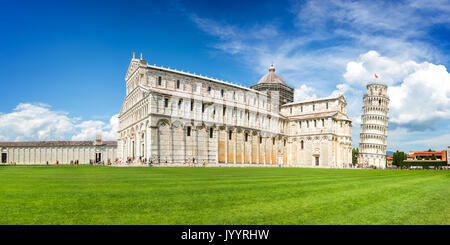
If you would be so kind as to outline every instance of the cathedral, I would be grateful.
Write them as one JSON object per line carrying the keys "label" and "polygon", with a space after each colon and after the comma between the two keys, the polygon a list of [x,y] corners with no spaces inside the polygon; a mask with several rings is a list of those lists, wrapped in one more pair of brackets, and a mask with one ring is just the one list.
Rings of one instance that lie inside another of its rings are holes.
{"label": "cathedral", "polygon": [[352,124],[347,115],[347,104],[343,95],[298,102],[293,101],[294,89],[288,86],[282,78],[275,73],[275,66],[270,66],[268,73],[250,88],[204,76],[148,64],[142,57],[135,58],[134,53],[125,77],[126,85],[126,95],[119,116],[119,126],[117,146],[118,157],[121,162],[145,159],[176,166],[188,163],[205,163],[215,166],[286,166],[340,168],[349,166],[352,160],[352,143],[351,134]]}

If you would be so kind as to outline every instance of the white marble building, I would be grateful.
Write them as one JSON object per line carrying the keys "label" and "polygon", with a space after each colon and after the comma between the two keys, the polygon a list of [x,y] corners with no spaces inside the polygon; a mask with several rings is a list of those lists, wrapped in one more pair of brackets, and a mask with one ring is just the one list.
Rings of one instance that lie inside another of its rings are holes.
{"label": "white marble building", "polygon": [[367,93],[363,98],[363,106],[361,120],[361,128],[358,161],[359,164],[367,166],[374,166],[378,168],[386,168],[386,152],[388,125],[389,99],[387,95],[387,86],[383,84],[373,83],[367,85]]}
{"label": "white marble building", "polygon": [[448,146],[447,149],[447,165],[450,165],[450,146]]}
{"label": "white marble building", "polygon": [[[272,74],[261,79],[258,84],[282,82],[283,100],[280,99],[280,87],[270,91],[259,91],[216,79],[148,64],[144,59],[137,59],[133,56],[126,77],[126,94],[119,117],[118,156],[120,161],[133,160],[151,157],[154,161],[168,164],[192,162],[200,163],[204,161],[210,164],[238,164],[283,165],[317,167],[344,167],[351,163],[351,122],[347,115],[345,98],[340,96],[301,102],[289,102],[289,94],[292,89],[285,84],[280,77]],[[273,65],[269,72],[275,72]],[[271,78],[277,80],[265,81]]]}
{"label": "white marble building", "polygon": [[283,134],[287,136],[287,163],[305,166],[319,166],[337,168],[348,167],[352,159],[352,140],[351,135],[352,125],[347,115],[346,102],[344,96],[341,96],[291,103],[281,106],[280,114],[283,115],[282,121],[285,126],[282,129]]}
{"label": "white marble building", "polygon": [[107,164],[109,160],[112,164],[117,157],[117,141],[102,141],[98,135],[96,141],[48,141],[26,142],[0,142],[1,164],[22,164],[31,165],[48,163],[54,165],[57,161],[61,164],[70,164],[70,162],[78,160],[79,164],[88,164],[91,162],[102,162]]}

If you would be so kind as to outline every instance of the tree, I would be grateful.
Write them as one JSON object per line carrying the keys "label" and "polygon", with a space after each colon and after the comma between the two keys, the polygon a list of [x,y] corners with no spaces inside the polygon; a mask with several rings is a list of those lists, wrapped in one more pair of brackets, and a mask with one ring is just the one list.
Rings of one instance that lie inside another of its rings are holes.
{"label": "tree", "polygon": [[404,164],[404,160],[408,159],[407,158],[407,157],[406,153],[402,152],[399,152],[398,149],[395,153],[394,151],[393,158],[393,165],[399,166],[403,166]]}
{"label": "tree", "polygon": [[359,150],[358,148],[354,148],[353,150],[352,148],[352,161],[353,165],[357,164],[357,155],[359,154]]}
{"label": "tree", "polygon": [[427,152],[432,152],[434,151],[430,148]]}
{"label": "tree", "polygon": [[422,157],[421,156],[417,156],[416,160],[417,159],[418,160],[422,160]]}
{"label": "tree", "polygon": [[436,156],[433,154],[432,153],[431,160],[437,160]]}
{"label": "tree", "polygon": [[398,166],[399,166],[398,161],[398,156],[399,152],[397,149],[397,151],[393,153],[393,163],[391,164]]}

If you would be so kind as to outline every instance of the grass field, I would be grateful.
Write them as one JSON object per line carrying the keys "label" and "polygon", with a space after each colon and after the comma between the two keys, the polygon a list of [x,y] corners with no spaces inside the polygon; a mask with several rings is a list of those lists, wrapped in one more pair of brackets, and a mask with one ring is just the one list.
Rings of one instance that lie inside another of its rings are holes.
{"label": "grass field", "polygon": [[365,170],[261,168],[144,168],[134,167],[120,168],[96,166],[0,166],[0,224],[446,224],[450,224],[450,171],[402,170]]}

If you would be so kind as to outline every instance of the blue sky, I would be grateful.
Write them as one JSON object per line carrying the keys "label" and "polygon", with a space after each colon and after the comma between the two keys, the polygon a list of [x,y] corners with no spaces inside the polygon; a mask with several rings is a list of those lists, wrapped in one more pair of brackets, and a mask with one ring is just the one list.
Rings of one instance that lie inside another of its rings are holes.
{"label": "blue sky", "polygon": [[450,142],[450,77],[448,70],[450,59],[450,1],[353,1],[335,0],[330,1],[112,1],[14,1],[3,3],[0,12],[0,79],[3,91],[0,106],[0,140],[92,139],[96,133],[101,133],[107,138],[114,138],[118,120],[113,116],[118,115],[125,93],[124,77],[133,51],[142,53],[149,63],[210,76],[248,86],[256,82],[265,74],[270,63],[274,62],[278,73],[295,89],[296,100],[327,96],[343,92],[347,99],[349,115],[353,121],[353,145],[358,146],[362,96],[367,82],[372,82],[374,72],[390,87],[391,106],[388,150],[403,150],[444,149]]}

